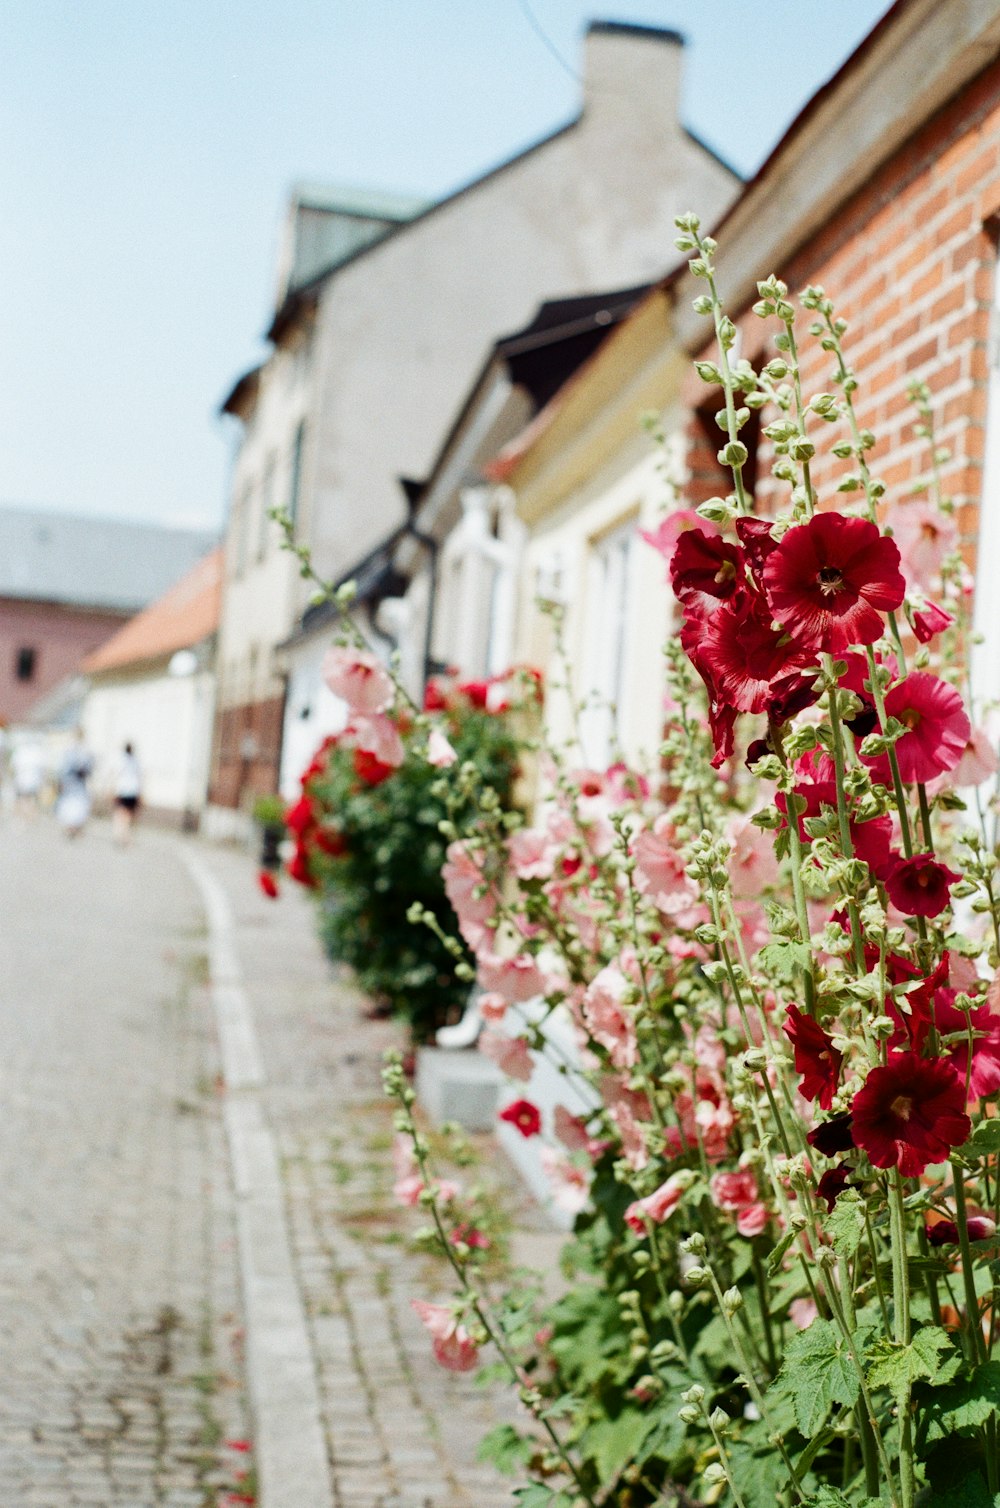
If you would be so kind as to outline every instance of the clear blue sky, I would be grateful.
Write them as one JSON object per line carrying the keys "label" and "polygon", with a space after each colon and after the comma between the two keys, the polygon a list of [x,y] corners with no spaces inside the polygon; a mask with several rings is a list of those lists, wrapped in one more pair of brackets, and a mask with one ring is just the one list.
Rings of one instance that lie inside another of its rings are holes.
{"label": "clear blue sky", "polygon": [[222,517],[231,438],[214,411],[236,375],[260,358],[271,297],[277,230],[287,189],[298,178],[440,195],[482,171],[577,113],[581,38],[587,20],[601,17],[677,27],[687,35],[684,120],[745,173],[754,170],[805,100],[833,72],[887,7],[884,0],[375,0],[5,0],[0,7],[0,141],[0,502],[216,526]]}

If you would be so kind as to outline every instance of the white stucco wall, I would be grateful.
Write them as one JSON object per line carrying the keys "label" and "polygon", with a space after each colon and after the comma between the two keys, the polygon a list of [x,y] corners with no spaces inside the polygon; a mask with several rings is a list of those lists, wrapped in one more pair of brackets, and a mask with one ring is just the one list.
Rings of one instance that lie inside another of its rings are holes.
{"label": "white stucco wall", "polygon": [[[635,442],[533,527],[523,553],[518,621],[517,660],[536,665],[546,673],[546,722],[549,736],[558,743],[572,736],[575,722],[568,698],[551,687],[557,671],[551,621],[536,605],[539,595],[555,594],[564,604],[566,649],[578,698],[587,690],[587,669],[594,652],[594,639],[607,631],[607,603],[601,597],[592,572],[592,559],[601,542],[623,528],[656,530],[669,492],[662,471],[664,459],[640,433]],[[654,768],[662,735],[665,685],[663,647],[670,624],[670,599],[662,557],[636,536],[631,551],[625,615],[622,695],[619,703],[617,735],[626,760]],[[582,750],[583,762],[598,761],[601,750],[591,747]]]}
{"label": "white stucco wall", "polygon": [[142,799],[146,805],[173,812],[202,811],[206,799],[212,722],[215,696],[214,675],[205,669],[184,677],[172,677],[163,669],[149,674],[94,680],[87,691],[82,718],[86,741],[95,758],[94,791],[98,796],[113,796],[119,757],[125,743],[131,741],[140,763],[143,780]]}
{"label": "white stucco wall", "polygon": [[326,634],[318,634],[287,651],[288,685],[285,713],[279,789],[285,800],[295,800],[299,793],[301,775],[325,736],[342,731],[348,719],[349,710],[343,700],[330,691],[322,679],[321,670],[323,659],[333,638],[333,630]]}
{"label": "white stucco wall", "polygon": [[[400,476],[424,477],[491,341],[530,318],[541,299],[627,286],[658,278],[677,258],[672,243],[674,214],[694,206],[712,222],[733,196],[737,185],[729,172],[681,128],[677,110],[682,51],[679,43],[630,31],[597,31],[587,36],[584,109],[578,122],[405,227],[331,275],[322,288],[313,339],[300,350],[275,350],[261,370],[258,393],[235,466],[220,647],[220,706],[231,706],[280,694],[273,647],[288,636],[309,597],[292,560],[278,553],[273,525],[260,560],[257,549],[266,475],[273,457],[276,501],[285,501],[293,432],[303,416],[307,425],[299,510],[301,538],[312,546],[317,567],[329,579],[343,574],[402,519]],[[243,518],[250,520],[244,561],[240,561]]]}

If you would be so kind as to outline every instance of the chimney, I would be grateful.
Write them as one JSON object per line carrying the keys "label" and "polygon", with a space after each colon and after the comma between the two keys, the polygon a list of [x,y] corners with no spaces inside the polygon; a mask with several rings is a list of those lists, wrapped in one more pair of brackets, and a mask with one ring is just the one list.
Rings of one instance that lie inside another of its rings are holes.
{"label": "chimney", "polygon": [[584,67],[584,118],[607,116],[620,118],[633,113],[646,117],[659,115],[665,127],[676,124],[679,118],[684,36],[676,30],[616,21],[593,21],[588,27],[585,40]]}

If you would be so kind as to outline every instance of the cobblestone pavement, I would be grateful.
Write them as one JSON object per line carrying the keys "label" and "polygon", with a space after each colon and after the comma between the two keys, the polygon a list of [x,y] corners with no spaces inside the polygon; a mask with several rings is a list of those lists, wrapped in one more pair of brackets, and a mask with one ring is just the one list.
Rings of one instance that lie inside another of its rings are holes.
{"label": "cobblestone pavement", "polygon": [[252,1499],[252,1457],[226,1444],[249,1436],[241,1371],[241,1330],[231,1184],[221,1120],[215,1033],[204,986],[204,925],[197,895],[172,850],[156,835],[143,833],[131,850],[116,850],[98,825],[72,843],[43,818],[30,826],[9,817],[0,828],[0,1414],[0,1503],[6,1508],[88,1505],[92,1508],[199,1508]]}
{"label": "cobblestone pavement", "polygon": [[317,1365],[328,1448],[339,1508],[509,1508],[514,1486],[475,1460],[478,1441],[497,1419],[510,1417],[509,1393],[484,1391],[471,1376],[447,1373],[434,1364],[425,1330],[410,1308],[410,1298],[440,1295],[443,1276],[437,1264],[414,1254],[405,1244],[413,1213],[396,1207],[389,1196],[392,1113],[380,1090],[380,1061],[384,1049],[400,1040],[394,1025],[362,1019],[363,1000],[344,978],[333,975],[316,942],[311,904],[297,888],[285,883],[280,901],[271,903],[258,893],[252,868],[243,854],[201,846],[200,856],[224,886],[234,910],[240,955],[267,1076],[263,1098],[282,1161],[293,1250]]}

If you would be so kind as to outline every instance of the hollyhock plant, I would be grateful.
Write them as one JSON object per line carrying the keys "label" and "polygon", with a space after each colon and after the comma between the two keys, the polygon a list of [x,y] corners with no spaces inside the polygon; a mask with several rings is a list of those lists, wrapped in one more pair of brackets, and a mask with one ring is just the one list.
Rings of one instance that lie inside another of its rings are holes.
{"label": "hollyhock plant", "polygon": [[436,1360],[445,1369],[457,1372],[466,1372],[475,1370],[479,1362],[478,1348],[464,1325],[458,1323],[451,1308],[415,1299],[410,1304],[431,1335],[433,1353]]}
{"label": "hollyhock plant", "polygon": [[958,528],[954,517],[946,515],[933,502],[909,502],[890,509],[886,520],[899,551],[905,576],[908,581],[927,590],[932,589],[946,557],[958,547]]}
{"label": "hollyhock plant", "polygon": [[[696,516],[658,532],[653,545],[671,556],[674,626],[667,638],[663,728],[655,768],[595,764],[561,722],[536,763],[523,756],[539,794],[524,823],[485,800],[448,819],[446,872],[468,978],[490,985],[498,1005],[480,1046],[512,1080],[501,1102],[533,1134],[505,1140],[572,1231],[562,1265],[571,1282],[554,1296],[492,1273],[482,1251],[448,1240],[459,1221],[480,1229],[475,1209],[441,1208],[434,1231],[457,1282],[456,1310],[504,1365],[527,1417],[489,1436],[486,1453],[515,1464],[524,1492],[548,1503],[654,1508],[665,1500],[755,1508],[950,1508],[1000,1502],[1000,1415],[993,1372],[1000,1049],[1000,895],[992,746],[971,729],[990,715],[962,659],[972,626],[966,576],[947,540],[953,506],[943,495],[930,388],[917,383],[912,451],[928,469],[925,564],[913,567],[903,521],[886,531],[876,438],[860,423],[848,330],[822,289],[790,290],[771,276],[739,323],[743,357],[718,298],[714,243],[686,216],[678,223],[716,340],[696,366],[714,394],[726,481]],[[426,1136],[413,1119],[413,1091],[397,1063],[386,1078],[418,1154],[422,1207],[439,1205]],[[511,962],[545,986],[531,1001],[500,976]],[[433,775],[457,795],[467,789],[461,763]],[[445,726],[464,697],[452,686],[434,713]],[[763,439],[751,467],[746,425],[759,412]],[[816,363],[831,374],[830,393],[807,392]],[[573,698],[573,664],[567,656],[557,672]],[[848,514],[835,506],[844,491],[858,499]],[[692,466],[691,500],[701,495],[702,475]],[[551,611],[558,654],[563,618]]]}
{"label": "hollyhock plant", "polygon": [[828,511],[788,531],[764,564],[763,583],[772,616],[795,638],[819,651],[836,653],[854,645],[874,643],[885,631],[884,613],[900,608],[906,591],[897,546],[870,521]]}
{"label": "hollyhock plant", "polygon": [[345,646],[335,646],[328,651],[323,663],[322,674],[327,686],[347,704],[353,714],[373,715],[383,713],[391,706],[395,696],[395,689],[390,675],[374,653]]}

